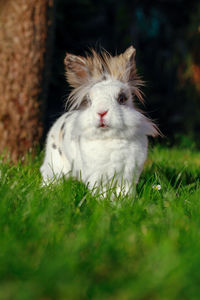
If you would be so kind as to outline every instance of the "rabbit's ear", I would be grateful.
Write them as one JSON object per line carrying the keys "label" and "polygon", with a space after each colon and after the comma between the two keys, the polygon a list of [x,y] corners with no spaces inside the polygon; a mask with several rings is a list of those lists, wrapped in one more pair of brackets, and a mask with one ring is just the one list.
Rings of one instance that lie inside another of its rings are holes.
{"label": "rabbit's ear", "polygon": [[87,62],[85,58],[81,56],[77,56],[69,53],[67,53],[65,58],[64,61],[66,71],[66,75],[68,83],[73,87],[76,88],[83,84],[87,82],[90,76],[89,75],[89,71],[87,66]]}
{"label": "rabbit's ear", "polygon": [[128,76],[128,80],[130,81],[134,80],[137,72],[136,65],[135,57],[136,53],[136,49],[132,46],[128,47],[130,48],[125,49],[127,50],[122,54],[122,56],[125,61],[126,69],[126,73]]}
{"label": "rabbit's ear", "polygon": [[135,61],[136,50],[132,45],[128,48],[127,48],[123,54],[124,58],[131,63],[134,59]]}

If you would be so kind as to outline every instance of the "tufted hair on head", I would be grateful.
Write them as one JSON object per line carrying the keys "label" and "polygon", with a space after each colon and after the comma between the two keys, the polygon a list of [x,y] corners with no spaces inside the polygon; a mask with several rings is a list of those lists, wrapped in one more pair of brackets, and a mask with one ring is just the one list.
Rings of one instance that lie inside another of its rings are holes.
{"label": "tufted hair on head", "polygon": [[87,54],[85,57],[67,53],[64,61],[65,65],[66,73],[66,77],[69,84],[73,89],[69,97],[71,109],[78,108],[80,105],[80,97],[83,99],[86,94],[91,87],[96,83],[107,79],[118,80],[122,82],[127,84],[136,97],[143,103],[143,94],[139,87],[144,85],[143,81],[140,78],[137,73],[135,58],[136,51],[134,47],[130,46],[125,52],[119,55],[113,56],[106,51],[102,51],[98,53],[93,49],[91,49],[91,55]]}

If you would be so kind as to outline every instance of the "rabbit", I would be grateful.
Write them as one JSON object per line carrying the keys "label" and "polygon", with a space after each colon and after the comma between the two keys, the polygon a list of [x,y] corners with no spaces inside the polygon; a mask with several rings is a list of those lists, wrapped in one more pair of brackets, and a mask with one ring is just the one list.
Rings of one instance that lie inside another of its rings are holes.
{"label": "rabbit", "polygon": [[68,83],[73,88],[68,98],[69,111],[65,113],[54,123],[47,136],[45,156],[44,161],[40,169],[43,179],[43,185],[56,181],[63,176],[67,177],[72,176],[84,182],[91,190],[96,186],[101,186],[105,190],[108,183],[112,183],[115,177],[116,181],[115,189],[118,196],[122,191],[125,195],[132,190],[133,186],[137,184],[147,156],[148,142],[147,136],[151,136],[155,137],[159,134],[159,130],[156,125],[135,107],[134,100],[136,96],[143,103],[143,95],[140,89],[143,83],[137,74],[135,58],[136,51],[134,47],[130,46],[124,53],[116,56],[112,56],[105,51],[99,54],[95,50],[91,50],[91,54],[84,57],[67,53],[64,61],[66,70],[66,76]]}

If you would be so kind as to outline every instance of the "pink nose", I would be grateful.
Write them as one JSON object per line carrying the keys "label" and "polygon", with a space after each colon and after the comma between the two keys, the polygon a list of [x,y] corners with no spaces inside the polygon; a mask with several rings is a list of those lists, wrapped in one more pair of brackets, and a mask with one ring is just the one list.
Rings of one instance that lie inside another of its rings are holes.
{"label": "pink nose", "polygon": [[108,111],[106,111],[98,113],[98,115],[102,118],[106,115]]}

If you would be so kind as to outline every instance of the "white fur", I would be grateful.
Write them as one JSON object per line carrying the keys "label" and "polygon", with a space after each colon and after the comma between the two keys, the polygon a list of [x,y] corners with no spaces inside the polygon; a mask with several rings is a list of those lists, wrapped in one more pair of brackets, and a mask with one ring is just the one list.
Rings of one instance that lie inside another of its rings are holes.
{"label": "white fur", "polygon": [[[133,182],[137,183],[147,156],[147,135],[156,135],[156,129],[154,124],[134,108],[131,90],[128,85],[117,80],[111,78],[100,82],[96,83],[87,90],[87,97],[90,104],[85,107],[65,113],[56,121],[50,130],[47,139],[45,158],[41,170],[44,184],[48,184],[53,179],[71,175],[79,179],[81,178],[84,183],[88,183],[90,188],[101,183],[105,187],[108,182],[112,182],[113,176],[118,180],[117,193],[121,191],[121,181],[123,178],[123,188],[127,193],[132,187]],[[118,94],[122,89],[128,97],[128,102],[124,105],[120,105],[117,101]],[[107,111],[103,119],[107,127],[105,128],[99,127],[100,121],[100,117],[97,113]],[[64,123],[63,130],[60,129]],[[65,133],[63,138],[63,131]]]}

